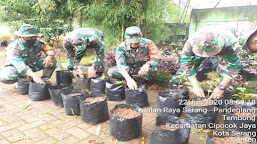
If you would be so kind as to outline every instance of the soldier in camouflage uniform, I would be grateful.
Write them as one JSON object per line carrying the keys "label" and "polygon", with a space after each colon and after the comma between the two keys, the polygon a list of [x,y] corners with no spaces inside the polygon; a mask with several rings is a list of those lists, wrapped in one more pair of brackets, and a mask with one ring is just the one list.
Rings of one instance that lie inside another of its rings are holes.
{"label": "soldier in camouflage uniform", "polygon": [[186,42],[182,51],[181,60],[181,64],[180,68],[177,73],[173,78],[171,84],[171,88],[175,84],[182,80],[177,77],[183,76],[182,77],[188,78],[192,85],[194,94],[199,96],[204,97],[204,92],[196,78],[196,73],[195,68],[199,66],[205,57],[218,56],[219,64],[217,70],[218,74],[222,77],[222,80],[213,91],[210,98],[220,98],[224,91],[224,89],[228,86],[232,79],[238,76],[239,71],[241,66],[240,61],[240,50],[239,43],[236,37],[235,31],[233,28],[225,26],[218,24],[209,24],[203,26],[196,31]]}
{"label": "soldier in camouflage uniform", "polygon": [[243,45],[243,49],[247,50],[250,53],[257,53],[257,26],[253,27],[255,28],[246,28],[241,31],[239,35],[239,42],[242,47]]}
{"label": "soldier in camouflage uniform", "polygon": [[113,67],[108,70],[108,75],[114,78],[119,79],[125,78],[127,82],[128,87],[131,89],[137,89],[137,85],[134,80],[134,79],[131,78],[131,75],[139,75],[141,78],[138,84],[139,88],[144,88],[147,81],[150,75],[152,75],[157,69],[157,65],[160,63],[161,57],[157,48],[154,42],[148,39],[142,38],[142,34],[140,28],[135,26],[131,27],[128,27],[125,32],[126,41],[125,41],[119,45],[116,49],[116,60],[117,66]]}
{"label": "soldier in camouflage uniform", "polygon": [[87,49],[87,45],[91,45],[94,47],[95,53],[95,59],[93,64],[88,70],[88,77],[92,77],[96,74],[96,77],[100,77],[102,74],[104,70],[103,62],[104,56],[104,52],[106,48],[104,42],[104,33],[94,28],[81,28],[67,34],[64,38],[63,42],[63,46],[69,60],[68,70],[69,69],[71,70],[75,69],[79,75],[80,77],[84,77],[83,72],[79,66],[79,64]]}
{"label": "soldier in camouflage uniform", "polygon": [[[0,73],[0,80],[4,83],[9,84],[13,83],[17,81],[17,77],[22,76],[28,76],[32,77],[35,82],[39,83],[43,83],[45,82],[41,79],[49,79],[51,76],[56,67],[56,61],[53,56],[55,54],[53,49],[43,41],[37,38],[41,36],[41,34],[37,32],[35,26],[29,25],[30,24],[25,24],[20,27],[19,31],[16,31],[15,34],[20,38],[8,45],[6,52],[7,52],[7,60],[5,65],[3,69]],[[40,70],[43,69],[43,74],[41,78],[34,73],[35,72]],[[46,57],[42,59],[41,57],[42,51],[46,53]]]}

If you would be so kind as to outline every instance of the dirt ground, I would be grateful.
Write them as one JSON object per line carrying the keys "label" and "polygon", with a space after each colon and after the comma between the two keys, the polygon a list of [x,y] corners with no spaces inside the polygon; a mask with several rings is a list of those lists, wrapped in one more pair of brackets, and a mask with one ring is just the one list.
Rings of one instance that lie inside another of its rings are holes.
{"label": "dirt ground", "polygon": [[[138,138],[133,139],[125,142],[119,142],[109,134],[109,121],[104,122],[96,125],[91,125],[86,123],[81,120],[80,116],[70,116],[66,115],[64,109],[56,107],[52,101],[53,100],[34,101],[24,110],[24,106],[29,99],[27,95],[20,95],[15,87],[15,84],[7,85],[0,83],[0,144],[18,143],[35,144],[65,143],[69,144],[73,143],[96,144],[136,144],[149,143],[153,127],[154,127],[156,114],[154,113],[143,113],[142,135]],[[190,137],[189,144],[201,144],[204,142],[199,139],[201,136],[204,140],[206,136],[206,130],[195,134],[191,132]],[[148,89],[147,91],[150,105],[146,108],[156,108],[156,99],[158,92],[163,90],[153,90]],[[125,104],[124,100],[120,102],[108,101],[108,110],[112,109],[117,104]],[[2,68],[5,61],[5,55],[0,53],[0,68]],[[100,133],[97,137],[96,131],[101,125]],[[51,79],[53,85],[55,82],[55,73]],[[41,75],[41,72],[37,73]]]}

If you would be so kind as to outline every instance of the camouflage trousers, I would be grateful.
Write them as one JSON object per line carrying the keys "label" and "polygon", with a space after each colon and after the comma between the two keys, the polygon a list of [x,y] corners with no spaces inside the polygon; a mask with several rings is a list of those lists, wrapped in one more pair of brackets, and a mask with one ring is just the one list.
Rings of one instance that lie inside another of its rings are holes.
{"label": "camouflage trousers", "polygon": [[[16,82],[18,77],[24,76],[20,74],[14,66],[10,65],[6,65],[0,72],[0,82],[2,82],[6,84],[11,84]],[[50,72],[50,78],[52,74],[56,67],[56,60],[57,59],[53,58],[53,62],[52,65],[51,65],[47,67],[46,68],[44,63],[43,65],[44,59],[40,59],[35,65],[31,66],[29,65],[32,71],[35,72],[43,69],[43,71],[48,71],[49,74]],[[44,74],[46,72],[43,72],[43,76]]]}
{"label": "camouflage trousers", "polygon": [[[216,72],[218,73],[218,76],[222,78],[224,75],[225,72],[226,74],[228,70],[227,69],[227,62],[221,57],[217,57],[219,62]],[[180,67],[178,71],[177,70],[176,75],[174,75],[171,81],[172,82],[179,83],[183,84],[185,82],[184,77],[184,72],[182,68]],[[190,72],[191,75],[195,75],[196,73],[195,68],[199,67],[204,59],[203,57],[195,57],[194,60],[194,64],[191,71]],[[241,66],[238,66],[238,68],[239,70]]]}
{"label": "camouflage trousers", "polygon": [[[117,66],[115,66],[111,68],[108,70],[108,75],[113,78],[121,80],[121,79],[125,79],[123,77],[119,72]],[[139,76],[142,78],[146,80],[150,79],[149,78],[149,76],[153,75],[157,70],[156,68],[150,68],[147,74],[145,75]],[[128,73],[130,73],[128,74],[132,76],[134,75],[138,75],[138,73],[141,68],[142,67],[137,67],[139,68],[129,68]]]}

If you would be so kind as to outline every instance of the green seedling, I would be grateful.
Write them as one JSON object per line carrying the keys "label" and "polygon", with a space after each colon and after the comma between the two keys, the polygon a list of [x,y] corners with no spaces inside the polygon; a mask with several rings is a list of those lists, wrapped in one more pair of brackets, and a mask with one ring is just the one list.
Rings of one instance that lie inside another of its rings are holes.
{"label": "green seedling", "polygon": [[199,140],[204,144],[206,144],[206,139],[202,137],[200,137]]}
{"label": "green seedling", "polygon": [[61,71],[66,70],[61,64],[60,66],[60,70],[63,70]]}
{"label": "green seedling", "polygon": [[84,77],[87,78],[88,74],[87,72],[83,72]]}
{"label": "green seedling", "polygon": [[179,79],[178,88],[179,91],[183,85],[183,83],[181,86],[181,81],[184,80],[185,80],[186,82],[187,78],[185,78],[181,75],[179,75],[175,77]]}
{"label": "green seedling", "polygon": [[100,78],[101,79],[105,79],[107,77],[103,74]]}
{"label": "green seedling", "polygon": [[122,81],[115,81],[114,85],[115,84],[122,84],[124,82]]}
{"label": "green seedling", "polygon": [[214,73],[206,73],[204,74],[211,78],[211,81],[209,83],[205,82],[202,82],[202,84],[208,84],[209,86],[208,90],[207,88],[207,92],[208,94],[206,95],[210,96],[211,91],[212,93],[213,88],[216,84],[221,82],[222,78],[218,76]]}

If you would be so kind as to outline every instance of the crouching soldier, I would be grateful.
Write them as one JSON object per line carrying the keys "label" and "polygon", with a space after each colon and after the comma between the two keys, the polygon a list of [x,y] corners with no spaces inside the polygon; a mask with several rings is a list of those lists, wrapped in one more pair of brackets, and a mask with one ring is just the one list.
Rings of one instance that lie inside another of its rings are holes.
{"label": "crouching soldier", "polygon": [[[119,79],[125,78],[127,85],[130,89],[145,88],[147,81],[152,74],[157,71],[157,66],[160,62],[161,60],[161,56],[155,43],[151,40],[142,38],[142,34],[140,28],[135,26],[131,27],[128,27],[125,32],[125,38],[127,39],[116,48],[116,60],[117,66],[113,67],[108,70],[108,75],[114,78]],[[133,75],[139,75],[141,78],[138,83],[138,86],[135,81],[131,76]]]}
{"label": "crouching soldier", "polygon": [[104,71],[103,61],[104,57],[104,52],[106,47],[104,43],[104,33],[96,29],[92,28],[81,28],[67,34],[64,38],[63,42],[63,46],[69,60],[68,69],[71,70],[75,69],[78,73],[79,77],[84,78],[84,73],[79,64],[87,49],[87,46],[90,45],[94,47],[95,55],[94,63],[93,64],[88,70],[88,77],[94,77],[92,76],[100,77]]}
{"label": "crouching soldier", "polygon": [[[38,83],[44,83],[43,79],[49,79],[56,68],[56,61],[54,57],[54,50],[46,43],[38,38],[39,37],[43,35],[39,33],[37,33],[35,26],[27,24],[25,24],[20,27],[19,31],[15,31],[15,35],[16,35],[20,38],[15,41],[9,44],[6,51],[7,55],[7,60],[5,65],[3,69],[1,70],[0,75],[0,81],[7,84],[11,84],[17,81],[17,77],[22,76],[28,76],[32,77],[35,82]],[[43,73],[42,77],[39,77],[35,72],[43,69]],[[46,53],[46,57],[42,59],[41,57],[42,51]]]}

